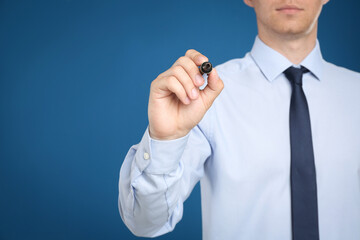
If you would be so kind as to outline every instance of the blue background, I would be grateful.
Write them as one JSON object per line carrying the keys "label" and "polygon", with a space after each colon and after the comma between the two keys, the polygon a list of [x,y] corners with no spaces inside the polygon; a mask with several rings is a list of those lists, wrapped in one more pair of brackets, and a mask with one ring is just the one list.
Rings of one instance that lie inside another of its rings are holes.
{"label": "blue background", "polygon": [[[0,239],[136,239],[122,222],[117,209],[118,180],[120,166],[129,148],[140,141],[148,123],[147,110],[150,83],[188,49],[193,48],[205,54],[216,65],[233,58],[243,57],[251,48],[257,32],[254,12],[240,0],[224,1],[215,0],[209,1],[184,0],[180,1],[44,1],[4,1],[0,0],[0,200]],[[324,7],[319,24],[319,39],[324,59],[356,71],[360,71],[359,1],[332,1]],[[199,184],[185,203],[184,216],[173,231],[158,239],[201,239],[201,216]]]}

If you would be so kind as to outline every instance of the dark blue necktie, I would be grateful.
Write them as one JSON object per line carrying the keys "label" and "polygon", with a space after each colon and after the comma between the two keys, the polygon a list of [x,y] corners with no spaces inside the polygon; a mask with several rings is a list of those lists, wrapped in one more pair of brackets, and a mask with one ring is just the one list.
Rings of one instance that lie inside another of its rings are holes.
{"label": "dark blue necktie", "polygon": [[319,240],[318,219],[317,190],[316,175],[312,139],[310,119],[307,101],[302,86],[302,74],[310,71],[301,65],[301,68],[290,67],[284,71],[285,76],[291,81],[292,91],[290,106],[290,132],[291,154],[291,197],[292,219],[292,232],[293,240]]}

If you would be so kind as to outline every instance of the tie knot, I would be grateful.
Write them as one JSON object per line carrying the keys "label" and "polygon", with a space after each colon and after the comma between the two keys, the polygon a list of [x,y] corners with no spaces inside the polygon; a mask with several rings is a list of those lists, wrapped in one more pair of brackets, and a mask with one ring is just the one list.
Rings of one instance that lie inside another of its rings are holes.
{"label": "tie knot", "polygon": [[306,68],[302,66],[300,67],[302,68],[297,68],[292,66],[290,67],[284,71],[284,73],[288,80],[290,80],[292,84],[296,84],[302,86],[302,76],[305,72],[306,73],[310,71]]}

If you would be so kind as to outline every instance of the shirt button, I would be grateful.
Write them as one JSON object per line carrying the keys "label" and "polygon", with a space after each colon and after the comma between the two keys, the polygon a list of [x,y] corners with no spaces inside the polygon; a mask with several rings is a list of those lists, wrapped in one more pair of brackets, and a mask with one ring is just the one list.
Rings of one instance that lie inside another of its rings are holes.
{"label": "shirt button", "polygon": [[145,160],[148,160],[150,157],[149,153],[145,152],[143,156]]}

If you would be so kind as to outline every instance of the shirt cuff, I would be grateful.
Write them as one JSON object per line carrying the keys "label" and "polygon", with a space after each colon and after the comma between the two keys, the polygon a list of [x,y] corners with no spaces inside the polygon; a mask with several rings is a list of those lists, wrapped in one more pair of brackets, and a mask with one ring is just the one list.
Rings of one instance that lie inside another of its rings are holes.
{"label": "shirt cuff", "polygon": [[151,174],[164,174],[169,173],[177,168],[181,157],[185,149],[191,131],[186,135],[180,138],[171,140],[157,140],[150,137],[148,127],[147,127],[145,132],[140,143],[136,153],[136,163],[140,171],[144,171]]}

